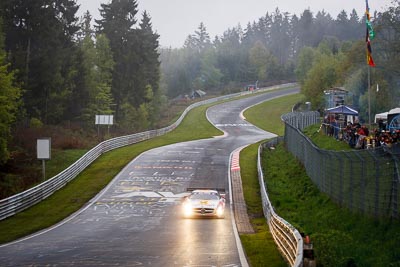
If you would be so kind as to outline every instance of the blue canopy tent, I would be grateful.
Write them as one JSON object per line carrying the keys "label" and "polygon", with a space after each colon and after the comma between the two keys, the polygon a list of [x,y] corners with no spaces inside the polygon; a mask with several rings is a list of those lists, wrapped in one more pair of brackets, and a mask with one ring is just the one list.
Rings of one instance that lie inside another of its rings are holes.
{"label": "blue canopy tent", "polygon": [[339,114],[355,116],[358,116],[358,111],[355,110],[349,107],[344,105],[341,105],[339,106],[327,109],[326,112],[328,113]]}
{"label": "blue canopy tent", "polygon": [[400,108],[394,108],[389,111],[388,114],[387,118],[388,126],[387,125],[388,130],[392,132],[396,130],[400,130]]}
{"label": "blue canopy tent", "polygon": [[335,118],[337,120],[341,127],[345,127],[348,121],[349,122],[354,123],[356,120],[358,116],[358,111],[354,110],[354,109],[344,105],[340,105],[335,107],[331,108],[325,110],[325,112],[328,116],[328,120],[332,122],[332,118]]}

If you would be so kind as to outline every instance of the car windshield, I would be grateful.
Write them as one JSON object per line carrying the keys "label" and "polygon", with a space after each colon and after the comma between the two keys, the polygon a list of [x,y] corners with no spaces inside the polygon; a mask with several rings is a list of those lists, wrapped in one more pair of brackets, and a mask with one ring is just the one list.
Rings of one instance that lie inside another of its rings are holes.
{"label": "car windshield", "polygon": [[217,194],[213,193],[196,192],[190,196],[190,199],[207,200],[218,200],[219,198]]}

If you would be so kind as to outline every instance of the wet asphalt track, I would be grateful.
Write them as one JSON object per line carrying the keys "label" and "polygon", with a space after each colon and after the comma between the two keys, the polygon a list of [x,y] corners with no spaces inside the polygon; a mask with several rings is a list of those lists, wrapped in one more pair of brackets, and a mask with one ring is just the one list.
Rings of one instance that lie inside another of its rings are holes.
{"label": "wet asphalt track", "polygon": [[142,154],[125,167],[114,179],[111,184],[82,210],[54,227],[32,236],[0,247],[0,266],[223,266],[230,267],[246,265],[237,247],[229,203],[227,203],[225,219],[183,219],[180,215],[180,200],[188,187],[200,187],[225,188],[229,201],[229,185],[228,180],[229,156],[234,149],[274,136],[263,131],[241,119],[240,114],[243,109],[269,99],[298,92],[297,88],[266,93],[249,98],[217,105],[207,111],[208,118],[218,128],[225,132],[225,136],[210,139],[181,143],[154,149]]}

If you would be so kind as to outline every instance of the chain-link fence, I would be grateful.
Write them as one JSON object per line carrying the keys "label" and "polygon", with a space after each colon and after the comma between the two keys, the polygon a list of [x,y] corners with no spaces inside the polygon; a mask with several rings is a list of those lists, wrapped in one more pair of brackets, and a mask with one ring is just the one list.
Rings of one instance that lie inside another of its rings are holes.
{"label": "chain-link fence", "polygon": [[318,113],[312,112],[302,113],[294,112],[282,116],[282,119],[285,123],[285,144],[287,148],[304,166],[308,175],[321,191],[329,195],[336,203],[348,207],[351,211],[360,212],[375,217],[387,217],[398,218],[398,206],[399,196],[398,192],[400,147],[396,144],[391,147],[381,147],[370,149],[347,151],[330,151],[321,149],[315,146],[301,131],[304,127],[313,124],[318,123]]}

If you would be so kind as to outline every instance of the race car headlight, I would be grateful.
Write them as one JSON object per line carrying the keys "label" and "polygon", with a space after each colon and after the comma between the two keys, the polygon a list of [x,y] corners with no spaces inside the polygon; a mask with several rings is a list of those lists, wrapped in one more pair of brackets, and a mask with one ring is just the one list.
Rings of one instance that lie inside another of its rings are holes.
{"label": "race car headlight", "polygon": [[220,217],[224,215],[224,209],[222,205],[219,205],[217,208],[216,213],[218,217]]}
{"label": "race car headlight", "polygon": [[185,216],[189,216],[192,215],[192,206],[189,202],[185,202],[183,205],[183,212]]}

